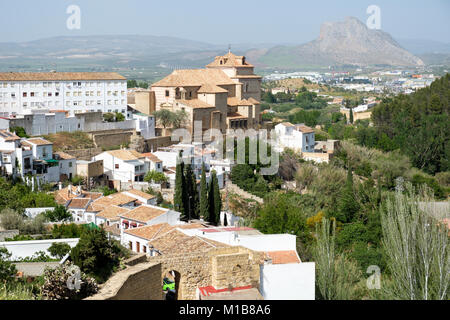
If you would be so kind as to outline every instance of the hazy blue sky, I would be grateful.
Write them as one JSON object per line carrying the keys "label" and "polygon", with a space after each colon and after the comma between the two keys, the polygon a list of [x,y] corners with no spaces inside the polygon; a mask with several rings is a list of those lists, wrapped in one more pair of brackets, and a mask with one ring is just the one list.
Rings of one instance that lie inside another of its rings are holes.
{"label": "hazy blue sky", "polygon": [[[25,41],[60,35],[134,34],[145,34],[163,36],[173,36],[219,44],[248,42],[253,43],[302,43],[318,37],[321,22],[342,20],[347,16],[354,16],[365,22],[368,17],[366,10],[369,5],[374,4],[381,7],[382,29],[392,34],[395,38],[426,39],[450,42],[450,0],[444,0],[308,0],[193,0],[189,1],[171,0],[20,0],[9,1],[0,0],[0,42]],[[71,3],[81,7],[81,30],[67,30],[66,23],[68,16],[66,10]]]}

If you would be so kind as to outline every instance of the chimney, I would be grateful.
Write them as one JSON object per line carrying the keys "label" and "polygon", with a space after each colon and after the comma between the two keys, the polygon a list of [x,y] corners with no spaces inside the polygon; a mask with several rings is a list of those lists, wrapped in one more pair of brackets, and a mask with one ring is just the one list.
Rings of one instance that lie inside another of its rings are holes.
{"label": "chimney", "polygon": [[77,195],[81,195],[81,190],[82,192],[80,184],[78,187],[77,185],[77,192],[76,190]]}
{"label": "chimney", "polygon": [[58,184],[58,187],[60,191],[62,188],[62,183],[61,180]]}
{"label": "chimney", "polygon": [[72,186],[73,188],[72,184],[69,184],[68,187],[68,195],[70,196],[72,193]]}

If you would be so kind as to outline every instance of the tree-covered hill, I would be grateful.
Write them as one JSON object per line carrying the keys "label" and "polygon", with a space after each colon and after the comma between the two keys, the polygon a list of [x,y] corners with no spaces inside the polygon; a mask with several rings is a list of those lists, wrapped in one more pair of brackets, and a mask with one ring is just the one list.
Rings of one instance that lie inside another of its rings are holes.
{"label": "tree-covered hill", "polygon": [[373,110],[372,117],[378,137],[389,138],[392,149],[399,149],[411,158],[412,163],[418,168],[433,174],[450,170],[450,119],[449,115],[450,103],[450,74],[447,75],[433,82],[431,86],[420,90],[408,96],[400,95],[392,99],[383,102]]}

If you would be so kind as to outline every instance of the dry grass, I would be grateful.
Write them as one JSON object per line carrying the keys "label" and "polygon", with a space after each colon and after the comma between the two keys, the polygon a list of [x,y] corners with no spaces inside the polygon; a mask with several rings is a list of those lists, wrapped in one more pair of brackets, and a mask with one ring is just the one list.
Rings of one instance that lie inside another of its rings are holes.
{"label": "dry grass", "polygon": [[93,148],[95,147],[94,143],[87,133],[78,131],[80,132],[71,132],[73,133],[66,132],[62,132],[45,136],[44,138],[52,142],[54,151],[61,151],[78,149],[82,149]]}

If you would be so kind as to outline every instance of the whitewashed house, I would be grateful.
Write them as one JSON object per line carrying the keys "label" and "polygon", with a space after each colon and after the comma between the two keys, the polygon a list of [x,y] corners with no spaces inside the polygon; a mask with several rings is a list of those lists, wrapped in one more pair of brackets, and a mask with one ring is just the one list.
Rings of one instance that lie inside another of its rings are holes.
{"label": "whitewashed house", "polygon": [[74,177],[75,177],[77,170],[77,166],[76,159],[75,157],[63,152],[55,152],[54,157],[55,160],[58,160],[59,164],[60,174],[60,181],[66,180],[70,180]]}
{"label": "whitewashed house", "polygon": [[292,149],[296,152],[314,152],[315,140],[315,134],[313,129],[302,124],[294,125],[288,122],[284,122],[276,126],[275,127],[277,146],[278,151],[282,152],[286,148]]}
{"label": "whitewashed house", "polygon": [[104,174],[111,180],[117,180],[123,182],[140,182],[144,181],[145,174],[149,171],[150,163],[144,155],[134,150],[116,150],[112,151],[106,151],[92,158],[93,161],[103,160]]}
{"label": "whitewashed house", "polygon": [[18,147],[19,149],[20,143],[20,138],[16,135],[6,130],[0,130],[0,167],[3,173],[10,175],[16,173],[16,156],[15,152]]}

